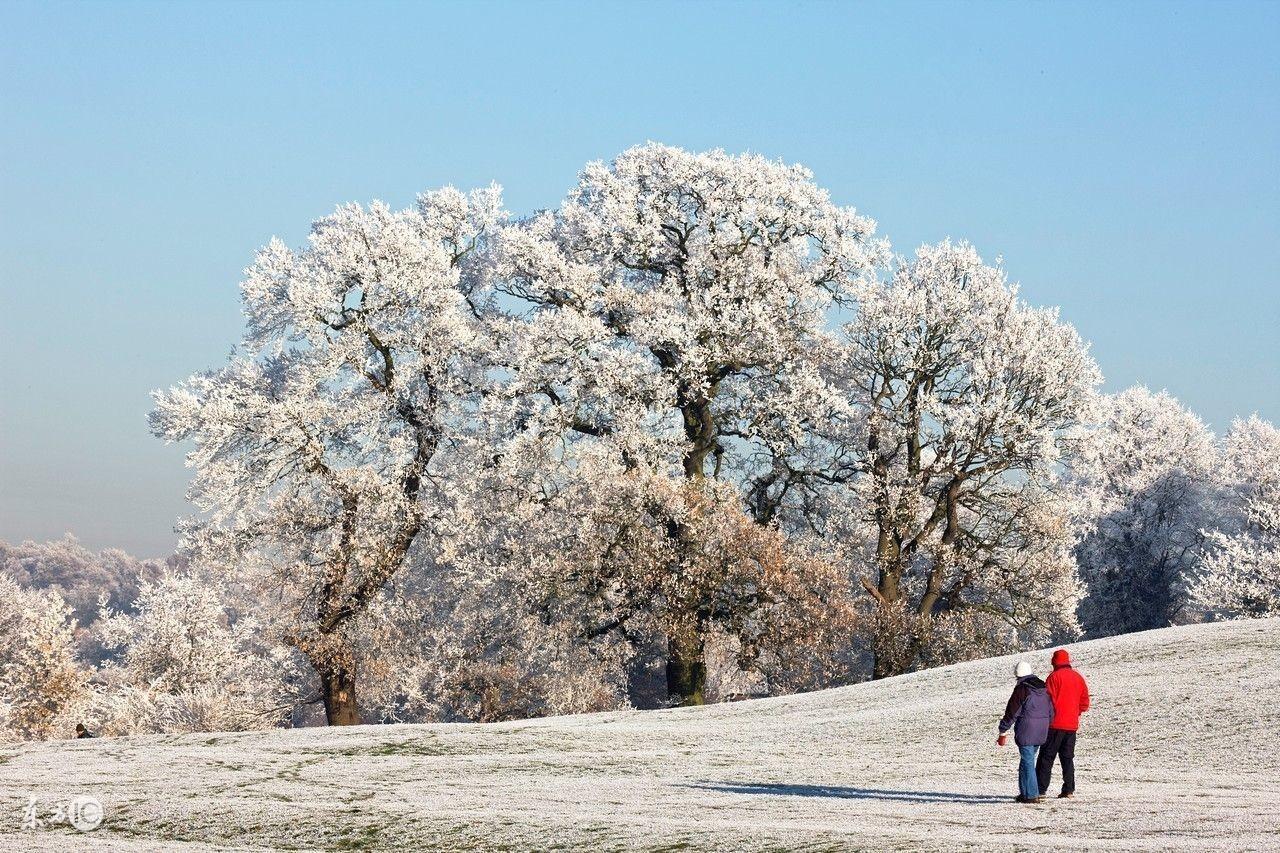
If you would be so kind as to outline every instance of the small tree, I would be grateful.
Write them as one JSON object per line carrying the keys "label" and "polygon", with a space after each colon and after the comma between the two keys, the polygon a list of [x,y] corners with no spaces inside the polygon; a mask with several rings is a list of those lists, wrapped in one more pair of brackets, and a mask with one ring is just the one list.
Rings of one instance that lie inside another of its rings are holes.
{"label": "small tree", "polygon": [[265,601],[280,601],[280,634],[300,650],[318,674],[329,724],[359,723],[353,630],[379,591],[398,574],[412,545],[428,528],[450,485],[443,456],[453,439],[469,428],[465,412],[482,384],[483,329],[473,297],[472,254],[501,215],[497,188],[466,196],[452,189],[423,195],[416,209],[396,212],[382,204],[345,206],[313,225],[309,247],[295,254],[276,239],[260,252],[241,287],[248,326],[245,342],[224,369],[198,375],[158,397],[152,429],[168,441],[194,441],[188,464],[196,469],[190,497],[209,517],[187,528],[184,545],[208,564],[239,568]]}
{"label": "small tree", "polygon": [[286,720],[297,698],[289,677],[292,669],[289,652],[262,642],[255,619],[238,614],[220,581],[190,573],[168,572],[155,582],[143,583],[134,611],[124,614],[104,610],[98,624],[105,647],[116,651],[117,659],[101,668],[91,718],[103,732],[111,734],[242,730],[273,727]]}
{"label": "small tree", "polygon": [[1140,386],[1102,399],[1098,426],[1084,446],[1084,453],[1072,466],[1072,484],[1078,491],[1087,532],[1075,552],[1088,593],[1080,605],[1080,618],[1089,636],[1105,636],[1168,626],[1180,617],[1188,603],[1189,585],[1198,567],[1204,536],[1201,529],[1213,525],[1212,510],[1219,459],[1213,435],[1200,420],[1165,392],[1154,393]]}
{"label": "small tree", "polygon": [[86,685],[88,674],[75,659],[75,627],[70,618],[71,611],[55,591],[24,590],[8,578],[0,575],[0,737],[13,740],[49,739],[72,736],[78,712],[87,696]]}
{"label": "small tree", "polygon": [[1196,601],[1219,616],[1258,617],[1280,615],[1280,429],[1255,415],[1247,419],[1235,421],[1224,440],[1225,471],[1224,516],[1222,527],[1209,532],[1203,576],[1196,590]]}

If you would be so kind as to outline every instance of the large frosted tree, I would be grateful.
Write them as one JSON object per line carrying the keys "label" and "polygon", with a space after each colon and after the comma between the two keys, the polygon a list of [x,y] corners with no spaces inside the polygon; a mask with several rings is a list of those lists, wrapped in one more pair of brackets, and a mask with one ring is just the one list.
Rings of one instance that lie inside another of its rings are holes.
{"label": "large frosted tree", "polygon": [[[819,370],[822,357],[836,347],[829,330],[832,305],[851,303],[885,257],[885,246],[873,237],[874,222],[832,202],[807,170],[751,155],[699,154],[652,144],[631,149],[609,164],[591,163],[559,210],[538,215],[504,233],[497,254],[498,289],[527,311],[528,323],[510,360],[513,377],[507,389],[520,408],[510,421],[535,434],[565,436],[570,446],[566,461],[572,463],[574,445],[605,443],[631,466],[694,481],[707,477],[734,484],[762,522],[771,519],[792,488],[798,494],[819,463],[805,457],[809,434],[843,420],[845,402]],[[668,681],[672,697],[701,696],[703,630],[669,639]],[[673,522],[669,535],[678,540],[694,536],[690,527]]]}
{"label": "large frosted tree", "polygon": [[279,602],[277,625],[284,638],[302,652],[318,676],[329,723],[359,723],[355,638],[360,620],[379,591],[397,575],[415,541],[429,532],[449,489],[449,471],[441,459],[468,428],[468,413],[484,382],[485,333],[474,302],[473,256],[502,215],[496,188],[467,195],[448,189],[422,196],[415,210],[394,211],[382,204],[344,206],[314,224],[307,247],[295,253],[277,239],[261,250],[241,285],[247,326],[244,342],[223,369],[197,375],[158,397],[152,429],[166,440],[193,442],[188,464],[196,470],[189,497],[206,515],[186,529],[185,544],[200,559],[235,569],[262,592],[262,602]]}
{"label": "large frosted tree", "polygon": [[870,540],[862,584],[875,602],[880,626],[873,641],[876,677],[891,675],[934,662],[944,634],[951,634],[959,655],[992,648],[992,637],[1007,632],[1037,641],[1073,627],[1077,589],[1071,557],[1068,499],[1056,479],[1057,464],[1075,451],[1100,373],[1075,329],[1059,320],[1056,311],[1026,306],[999,267],[986,266],[971,245],[946,243],[920,248],[913,259],[900,261],[890,278],[862,292],[853,321],[846,325],[842,382],[852,405],[864,415],[862,474],[853,483]]}

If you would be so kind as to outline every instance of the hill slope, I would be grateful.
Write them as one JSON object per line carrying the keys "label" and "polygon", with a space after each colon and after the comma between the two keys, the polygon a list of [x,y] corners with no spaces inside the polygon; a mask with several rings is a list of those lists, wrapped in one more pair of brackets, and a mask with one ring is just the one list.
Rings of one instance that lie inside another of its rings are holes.
{"label": "hill slope", "polygon": [[[601,714],[492,725],[391,726],[128,738],[26,745],[0,749],[0,848],[140,849],[401,847],[411,849],[753,850],[912,849],[1280,849],[1280,619],[1165,629],[1072,646],[1078,667],[1090,682],[1096,705],[1083,721],[1077,757],[1079,797],[1032,806],[1014,805],[1016,750],[994,746],[995,724],[1010,689],[1013,658],[995,658],[819,693],[696,709]],[[29,795],[50,802],[90,793],[103,801],[107,819],[96,832],[18,828]],[[1048,667],[1048,651],[1025,655],[1043,676]]]}

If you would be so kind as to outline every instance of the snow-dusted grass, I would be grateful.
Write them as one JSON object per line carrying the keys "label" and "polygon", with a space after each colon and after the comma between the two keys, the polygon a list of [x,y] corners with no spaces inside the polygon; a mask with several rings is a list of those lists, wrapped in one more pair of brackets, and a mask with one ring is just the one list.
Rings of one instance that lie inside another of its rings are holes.
{"label": "snow-dusted grass", "polygon": [[[995,724],[1011,686],[1012,658],[990,659],[819,693],[696,709],[598,714],[493,725],[390,726],[109,739],[0,747],[0,849],[263,848],[537,850],[1179,849],[1280,850],[1280,619],[1165,629],[1071,647],[1094,693],[1094,710],[1085,716],[1078,749],[1078,799],[1031,806],[1014,804],[1016,750],[994,747]],[[96,832],[19,829],[28,795],[51,801],[92,793],[105,804],[106,820]],[[1026,655],[1044,675],[1048,651]]]}

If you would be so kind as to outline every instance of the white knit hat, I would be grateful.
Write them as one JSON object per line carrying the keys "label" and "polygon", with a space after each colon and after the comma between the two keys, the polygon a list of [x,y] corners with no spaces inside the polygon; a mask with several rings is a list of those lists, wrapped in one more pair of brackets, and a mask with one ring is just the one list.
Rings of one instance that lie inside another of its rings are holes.
{"label": "white knit hat", "polygon": [[1016,664],[1015,671],[1015,677],[1019,678],[1033,674],[1032,673],[1032,667],[1027,661],[1020,661]]}

